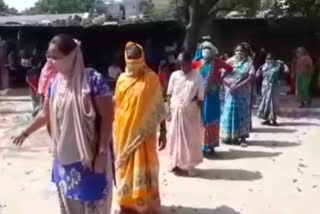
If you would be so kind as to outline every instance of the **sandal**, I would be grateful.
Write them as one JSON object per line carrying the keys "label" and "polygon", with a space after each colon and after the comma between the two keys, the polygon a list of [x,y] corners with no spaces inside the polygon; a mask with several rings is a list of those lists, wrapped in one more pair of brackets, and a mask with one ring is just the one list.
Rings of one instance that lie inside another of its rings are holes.
{"label": "sandal", "polygon": [[263,125],[271,125],[270,121],[268,120],[261,123]]}

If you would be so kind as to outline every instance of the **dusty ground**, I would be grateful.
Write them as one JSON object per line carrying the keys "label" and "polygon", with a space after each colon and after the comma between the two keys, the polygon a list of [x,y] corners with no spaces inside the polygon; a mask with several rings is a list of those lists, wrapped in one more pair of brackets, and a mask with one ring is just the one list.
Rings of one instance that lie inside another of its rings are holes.
{"label": "dusty ground", "polygon": [[[191,214],[195,213],[202,214],[298,214],[304,213],[315,214],[320,213],[320,154],[320,127],[320,109],[297,110],[293,97],[282,97],[282,109],[283,115],[280,119],[281,126],[277,128],[261,127],[255,118],[255,132],[253,132],[249,142],[249,147],[243,148],[222,145],[215,160],[206,160],[199,168],[199,176],[195,178],[178,178],[167,173],[167,157],[165,153],[161,155],[161,189],[164,208],[164,213]],[[11,145],[11,137],[17,135],[30,119],[31,104],[29,98],[22,93],[15,92],[15,96],[0,96],[0,214],[24,214],[37,213],[55,214],[59,213],[54,186],[50,182],[51,155],[49,151],[50,143],[45,130],[40,131],[28,140],[23,148],[18,149]],[[320,101],[314,105],[320,107]]]}

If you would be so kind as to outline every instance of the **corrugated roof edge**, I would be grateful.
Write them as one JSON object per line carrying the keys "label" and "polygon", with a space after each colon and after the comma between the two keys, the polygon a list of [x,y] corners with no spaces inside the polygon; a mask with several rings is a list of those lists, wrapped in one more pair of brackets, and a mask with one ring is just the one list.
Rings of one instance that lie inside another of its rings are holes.
{"label": "corrugated roof edge", "polygon": [[73,14],[46,14],[32,15],[10,16],[0,16],[0,26],[6,26],[11,27],[9,26],[17,27],[21,26],[54,27],[63,27],[68,26],[72,27],[79,26],[85,27],[100,26],[120,26],[134,24],[139,24],[159,22],[178,21],[178,20],[173,18],[163,19],[158,19],[142,18],[123,20],[111,21],[107,21],[103,23],[96,24],[92,23],[85,25],[82,24],[82,22],[76,23],[66,23],[68,19],[75,15],[81,17],[83,16],[83,13],[77,13]]}

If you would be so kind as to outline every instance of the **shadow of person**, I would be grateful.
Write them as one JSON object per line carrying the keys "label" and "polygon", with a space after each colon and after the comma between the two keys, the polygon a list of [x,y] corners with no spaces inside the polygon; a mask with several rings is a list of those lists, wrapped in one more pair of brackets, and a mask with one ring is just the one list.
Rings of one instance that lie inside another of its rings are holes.
{"label": "shadow of person", "polygon": [[199,178],[210,180],[219,180],[238,181],[251,181],[258,180],[262,178],[262,176],[260,172],[254,172],[245,170],[237,169],[199,169],[196,177]]}
{"label": "shadow of person", "polygon": [[256,140],[248,142],[249,147],[250,146],[258,146],[272,148],[276,148],[293,147],[299,146],[302,144],[292,142],[278,141],[268,141],[265,140],[261,141]]}
{"label": "shadow of person", "polygon": [[279,123],[279,126],[283,126],[281,127],[286,126],[320,126],[320,124],[315,123],[303,122],[282,122],[284,123]]}
{"label": "shadow of person", "polygon": [[257,133],[293,133],[298,131],[294,129],[292,129],[278,128],[274,128],[265,127],[261,128],[254,128],[252,132]]}
{"label": "shadow of person", "polygon": [[270,152],[256,151],[252,151],[236,150],[232,149],[228,151],[217,152],[216,156],[215,156],[209,159],[220,160],[230,160],[243,159],[262,158],[267,158],[274,157],[278,156],[282,154],[281,152]]}
{"label": "shadow of person", "polygon": [[2,109],[1,111],[0,109],[0,114],[6,116],[4,115],[13,114],[31,114],[32,112],[32,110],[29,110],[17,111],[13,109]]}
{"label": "shadow of person", "polygon": [[214,209],[202,208],[194,208],[177,206],[165,207],[166,206],[162,207],[162,211],[161,214],[202,214],[241,214],[241,213],[228,206],[221,206]]}

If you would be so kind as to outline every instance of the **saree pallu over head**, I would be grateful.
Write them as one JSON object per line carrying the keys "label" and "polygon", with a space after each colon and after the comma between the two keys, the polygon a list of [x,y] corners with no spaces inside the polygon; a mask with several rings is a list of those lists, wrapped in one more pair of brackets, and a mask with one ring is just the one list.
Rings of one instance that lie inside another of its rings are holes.
{"label": "saree pallu over head", "polygon": [[[115,148],[117,159],[124,162],[117,170],[118,190],[118,200],[121,207],[132,207],[140,212],[147,209],[152,205],[153,201],[157,201],[159,207],[160,205],[158,186],[158,181],[159,165],[157,156],[156,133],[157,127],[165,117],[165,111],[162,92],[160,82],[156,74],[147,67],[144,63],[144,53],[140,59],[133,60],[126,58],[127,65],[126,72],[120,76],[118,80],[115,94],[116,98],[115,112],[114,131]],[[139,71],[130,71],[130,69],[135,67],[135,63],[140,65],[143,64]],[[134,43],[130,42],[126,46],[136,45],[143,52],[142,46]]]}
{"label": "saree pallu over head", "polygon": [[[78,160],[77,153],[69,154],[65,151],[57,149],[56,154],[63,164],[64,157],[75,162],[80,161],[85,166],[91,166],[96,152],[96,147],[97,139],[95,122],[96,116],[95,110],[93,104],[88,78],[88,74],[85,70],[82,52],[79,41],[76,48],[76,49],[62,60],[66,65],[60,65],[63,67],[72,67],[72,76],[70,82],[66,83],[61,74],[58,74],[51,86],[50,103],[50,124],[52,137],[55,143],[65,144],[66,147],[73,147],[75,143],[81,160]],[[63,91],[63,96],[59,95],[59,91]],[[70,135],[70,133],[74,133],[74,135]],[[71,137],[75,135],[75,139]]]}
{"label": "saree pallu over head", "polygon": [[39,80],[38,89],[38,93],[41,94],[46,95],[48,91],[48,89],[52,82],[54,78],[57,73],[57,70],[54,68],[53,63],[49,58],[46,63],[43,68],[42,67],[41,74]]}

